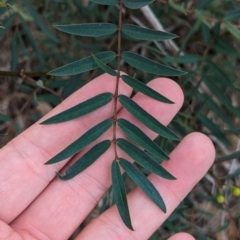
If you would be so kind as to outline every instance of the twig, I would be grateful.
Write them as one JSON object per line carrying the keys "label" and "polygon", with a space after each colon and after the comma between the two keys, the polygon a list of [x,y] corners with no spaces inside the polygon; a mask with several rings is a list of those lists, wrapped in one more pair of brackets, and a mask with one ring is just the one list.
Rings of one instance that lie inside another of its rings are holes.
{"label": "twig", "polygon": [[[16,77],[21,77],[20,74],[22,73],[18,72],[2,71],[0,71],[0,76]],[[24,72],[25,75],[29,77],[35,77],[46,76],[47,74],[47,72]]]}

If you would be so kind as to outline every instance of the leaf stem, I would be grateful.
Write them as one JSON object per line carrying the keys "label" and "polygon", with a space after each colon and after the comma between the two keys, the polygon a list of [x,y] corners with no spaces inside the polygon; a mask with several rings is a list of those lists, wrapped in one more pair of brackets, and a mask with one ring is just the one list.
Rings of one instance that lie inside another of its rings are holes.
{"label": "leaf stem", "polygon": [[119,85],[120,75],[121,57],[121,42],[122,24],[122,17],[123,11],[122,13],[123,7],[123,1],[121,0],[119,0],[119,11],[118,30],[118,35],[117,39],[118,43],[117,56],[117,71],[116,84],[114,98],[114,105],[113,124],[113,139],[114,145],[115,159],[118,159],[117,150],[117,146],[116,142],[117,138],[116,134],[117,122],[117,111],[118,95]]}

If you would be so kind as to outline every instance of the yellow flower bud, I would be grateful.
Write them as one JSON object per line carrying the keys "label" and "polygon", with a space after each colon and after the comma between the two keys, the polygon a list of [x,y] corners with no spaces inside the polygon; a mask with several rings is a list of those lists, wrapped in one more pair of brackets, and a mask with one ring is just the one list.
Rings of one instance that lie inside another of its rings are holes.
{"label": "yellow flower bud", "polygon": [[223,204],[225,202],[225,198],[223,194],[218,194],[216,198],[216,199],[218,203]]}
{"label": "yellow flower bud", "polygon": [[232,194],[235,196],[239,197],[240,195],[240,187],[232,187]]}

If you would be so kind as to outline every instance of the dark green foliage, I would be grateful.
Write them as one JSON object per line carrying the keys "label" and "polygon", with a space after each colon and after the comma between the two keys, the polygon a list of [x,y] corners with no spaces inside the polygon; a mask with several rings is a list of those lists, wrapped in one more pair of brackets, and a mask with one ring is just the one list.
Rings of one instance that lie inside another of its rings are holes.
{"label": "dark green foliage", "polygon": [[133,181],[142,189],[157,206],[164,212],[166,212],[166,207],[164,203],[162,198],[157,190],[153,185],[146,177],[143,173],[136,168],[130,163],[126,160],[121,158],[119,161],[119,162],[121,166]]}
{"label": "dark green foliage", "polygon": [[148,155],[143,151],[137,147],[135,145],[124,139],[117,139],[117,145],[126,153],[136,162],[143,167],[151,172],[152,172],[156,174],[161,177],[171,180],[177,179],[175,178],[156,162]]}
{"label": "dark green foliage", "polygon": [[140,92],[148,96],[161,102],[168,103],[173,103],[172,101],[163,96],[159,93],[153,90],[153,89],[142,83],[136,79],[126,75],[121,76],[121,77],[124,82],[130,86],[135,90]]}
{"label": "dark green foliage", "polygon": [[123,0],[124,5],[128,8],[133,9],[137,9],[148,5],[154,1],[155,0]]}
{"label": "dark green foliage", "polygon": [[235,158],[240,158],[240,151],[236,151],[238,152],[235,152],[229,155],[222,157],[221,157],[215,160],[217,160],[217,162],[222,161],[226,161],[231,160]]}
{"label": "dark green foliage", "polygon": [[169,160],[169,158],[167,154],[155,143],[140,129],[136,126],[128,121],[124,119],[118,119],[118,125],[128,138],[137,144],[142,147],[146,150],[160,159],[165,160]]}
{"label": "dark green foliage", "polygon": [[100,123],[95,126],[82,135],[80,138],[75,141],[62,151],[52,158],[47,162],[44,164],[52,164],[63,160],[74,155],[75,154],[80,151],[88,145],[97,139],[112,126],[112,120],[108,119]]}
{"label": "dark green foliage", "polygon": [[2,114],[0,112],[0,122],[4,122],[12,120],[11,119],[11,117],[7,116],[8,115]]}
{"label": "dark green foliage", "polygon": [[134,53],[125,51],[127,52],[123,52],[122,55],[123,60],[132,66],[140,70],[145,71],[152,74],[164,76],[180,76],[186,74],[186,72],[174,69],[158,63],[147,58],[146,58]]}
{"label": "dark green foliage", "polygon": [[85,115],[105,105],[111,101],[113,96],[112,93],[102,93],[73,107],[58,114],[48,119],[41,123],[42,124],[46,125],[47,124],[52,124],[59,123],[71,120]]}
{"label": "dark green foliage", "polygon": [[109,5],[114,5],[118,3],[118,0],[91,0],[92,2],[100,4]]}
{"label": "dark green foliage", "polygon": [[141,40],[154,41],[160,41],[172,39],[178,37],[175,35],[170,33],[159,31],[154,30],[152,29],[142,28],[136,25],[126,24],[124,24],[122,28],[123,33],[124,33],[130,37]]}
{"label": "dark green foliage", "polygon": [[41,17],[38,13],[34,8],[32,4],[27,0],[24,0],[22,1],[27,9],[30,13],[34,19],[36,23],[48,37],[52,39],[53,41],[58,42],[59,42],[59,40],[50,29],[46,26]]}
{"label": "dark green foliage", "polygon": [[[98,66],[93,57],[91,56],[88,57],[77,61],[76,61],[54,70],[48,73],[50,75],[56,76],[60,76],[73,75],[89,71],[94,69],[98,67]],[[96,56],[100,60],[105,63],[107,63],[115,59],[115,53],[110,51],[108,52],[97,53]]]}
{"label": "dark green foliage", "polygon": [[100,60],[95,56],[93,55],[94,60],[101,69],[110,75],[117,77],[115,76],[117,76],[117,72],[113,70],[113,69],[109,67]]}
{"label": "dark green foliage", "polygon": [[105,23],[90,23],[88,24],[83,24],[65,25],[55,25],[55,29],[56,28],[61,31],[71,34],[80,36],[97,37],[98,37],[111,34],[117,31],[117,26],[113,24]]}
{"label": "dark green foliage", "polygon": [[[213,230],[229,232],[229,221],[236,224],[238,230],[239,211],[235,211],[238,201],[231,193],[231,187],[238,185],[239,171],[238,161],[239,157],[239,110],[239,72],[240,42],[239,19],[240,14],[238,1],[189,0],[183,1],[170,0],[164,1],[136,0],[123,0],[124,10],[122,27],[118,26],[119,0],[91,0],[88,5],[84,5],[84,1],[75,0],[63,1],[45,1],[27,0],[19,1],[7,0],[11,6],[9,11],[4,7],[0,8],[1,21],[0,30],[2,57],[1,81],[0,89],[2,112],[0,116],[0,135],[2,143],[1,147],[12,137],[10,133],[17,134],[27,127],[22,125],[38,120],[44,113],[35,112],[39,103],[39,108],[44,104],[50,109],[104,71],[117,78],[117,66],[120,59],[121,71],[126,73],[120,78],[136,92],[140,92],[146,96],[167,104],[175,104],[169,99],[144,84],[158,76],[173,76],[173,80],[178,82],[184,92],[185,100],[182,108],[172,122],[171,127],[181,137],[193,131],[199,131],[210,135],[216,148],[217,158],[211,171],[182,203],[158,231],[161,238],[167,239],[172,233],[181,231],[194,232],[203,239],[216,239]],[[72,166],[66,176],[58,176],[64,178],[70,178],[82,171],[98,156],[92,151],[98,149],[99,155],[109,143],[109,139],[101,149],[96,148],[90,149],[91,156],[85,149],[90,143],[96,146],[99,137],[116,123],[131,143],[120,139],[120,145],[139,161],[136,153],[158,163],[170,158],[166,153],[170,153],[178,143],[160,136],[153,142],[143,131],[127,120],[111,118],[100,123],[96,120],[95,126],[47,162],[49,164],[64,160],[83,150],[87,154],[83,162]],[[122,179],[126,179],[127,173],[122,178],[119,169],[120,159],[113,159],[112,173],[113,183],[114,199],[124,222],[129,229],[133,229],[127,207],[127,201]],[[175,134],[145,112],[126,96],[120,96],[119,100],[130,113],[149,128],[172,139],[180,139]],[[101,112],[101,104],[116,99],[114,94],[109,93],[103,102],[97,98],[89,108],[87,102],[81,111],[67,117],[62,113],[63,121],[90,113],[96,108]],[[212,211],[211,204],[218,210],[227,212],[225,222],[220,225],[211,226]],[[160,28],[150,18],[143,15],[144,9],[138,9],[150,4],[148,11],[153,13],[161,26],[173,33],[155,30]],[[225,205],[219,204],[211,190],[214,184],[227,198]],[[121,52],[117,53],[117,33],[122,29]],[[111,194],[102,200],[105,204],[101,211],[111,206]],[[24,98],[14,102],[7,107],[8,99],[18,95]],[[193,228],[191,212],[195,217],[200,217],[203,221],[196,221]],[[148,170],[141,168],[144,175],[149,174],[149,165]],[[206,204],[209,208],[200,210],[199,201],[202,207]],[[43,126],[43,133],[47,130],[52,126]],[[57,67],[61,67],[52,71],[46,76],[46,72]],[[142,177],[143,184],[147,183],[146,176]],[[131,189],[126,180],[126,190]],[[206,223],[212,231],[207,232]],[[25,75],[33,80],[29,83]],[[29,106],[21,112],[23,105]],[[138,169],[131,165],[134,173]],[[154,170],[160,169],[154,164]],[[13,105],[17,112],[12,112]],[[233,220],[229,220],[230,213]]]}
{"label": "dark green foliage", "polygon": [[120,95],[119,98],[120,103],[122,104],[124,108],[128,111],[136,118],[146,126],[153,131],[166,138],[173,140],[180,140],[179,137],[175,134],[169,129],[162,124],[156,119],[143,109],[136,103],[125,95]]}
{"label": "dark green foliage", "polygon": [[133,230],[129,212],[126,194],[124,183],[120,170],[119,164],[117,161],[113,161],[112,166],[112,183],[113,195],[120,214],[125,224],[129,229]]}
{"label": "dark green foliage", "polygon": [[109,140],[104,140],[93,147],[86,153],[80,158],[67,170],[65,175],[62,175],[58,173],[57,176],[62,180],[68,180],[74,177],[83,171],[98,159],[103,153],[107,151],[111,144],[111,141]]}

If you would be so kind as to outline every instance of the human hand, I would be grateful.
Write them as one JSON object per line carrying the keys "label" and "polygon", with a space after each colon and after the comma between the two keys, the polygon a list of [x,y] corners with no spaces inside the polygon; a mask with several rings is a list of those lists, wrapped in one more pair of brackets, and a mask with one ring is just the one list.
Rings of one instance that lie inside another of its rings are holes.
{"label": "human hand", "polygon": [[[67,122],[46,126],[38,124],[44,120],[78,103],[103,92],[114,92],[115,86],[115,78],[105,74],[92,81],[72,95],[43,118],[9,143],[0,152],[0,240],[5,239],[9,240],[36,239],[43,240],[47,239],[66,240],[74,231],[92,210],[110,186],[111,182],[110,170],[114,154],[112,146],[92,165],[83,172],[72,179],[67,181],[62,181],[55,177],[55,172],[66,169],[67,160],[53,165],[45,165],[43,164],[93,126],[107,118],[111,117],[113,112],[113,102],[83,117]],[[214,160],[215,150],[210,140],[204,135],[200,133],[191,133],[183,139],[170,155],[171,160],[161,164],[178,179],[173,181],[161,178],[153,174],[148,177],[160,192],[165,202],[167,209],[166,215],[137,187],[128,194],[128,203],[134,231],[129,230],[122,221],[116,207],[112,207],[87,225],[76,239],[81,240],[135,239],[140,240],[148,239],[151,235],[168,217],[181,201],[208,170]],[[159,78],[150,82],[149,86],[173,101],[176,104],[165,104],[156,101],[139,93],[133,98],[136,102],[166,126],[178,111],[183,103],[183,94],[179,86],[174,82],[165,78]],[[156,135],[135,119],[126,110],[120,109],[118,115],[129,120],[138,126],[150,137],[154,139]],[[119,93],[130,96],[132,89],[120,81]],[[193,240],[189,234],[180,233],[169,238],[173,240]],[[111,129],[98,139],[99,142],[107,137],[112,138],[112,131]],[[72,161],[84,153],[86,149],[72,159]],[[119,129],[118,136],[123,136]]]}

